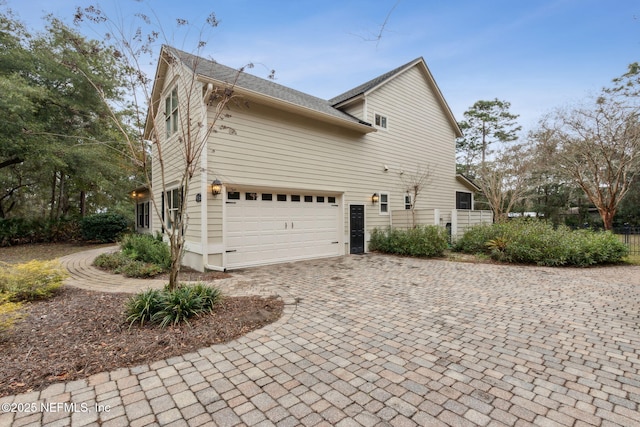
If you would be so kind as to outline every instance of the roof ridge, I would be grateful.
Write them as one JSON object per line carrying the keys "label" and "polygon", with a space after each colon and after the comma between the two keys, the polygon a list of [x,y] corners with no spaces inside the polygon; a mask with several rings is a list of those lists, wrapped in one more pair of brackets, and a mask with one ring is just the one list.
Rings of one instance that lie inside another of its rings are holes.
{"label": "roof ridge", "polygon": [[237,86],[307,108],[353,122],[363,123],[359,119],[336,108],[327,100],[254,75],[240,69],[235,69],[211,59],[204,58],[200,56],[186,52],[171,46],[165,45],[163,46],[196,74],[228,83],[234,82]]}

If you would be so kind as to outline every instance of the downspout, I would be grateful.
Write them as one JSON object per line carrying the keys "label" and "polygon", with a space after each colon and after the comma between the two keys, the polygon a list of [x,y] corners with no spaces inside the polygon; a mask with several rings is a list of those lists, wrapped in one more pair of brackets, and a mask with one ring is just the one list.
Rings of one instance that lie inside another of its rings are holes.
{"label": "downspout", "polygon": [[[200,184],[202,197],[201,200],[201,244],[203,269],[208,268],[208,212],[209,195],[208,178],[208,147],[209,141],[207,140],[201,154],[201,182]],[[213,90],[213,85],[209,83],[206,89],[201,106],[202,110],[202,115],[201,128],[205,131],[203,137],[206,137],[208,128],[208,100]]]}
{"label": "downspout", "polygon": [[[225,271],[227,270],[223,267],[208,264],[209,247],[208,236],[208,203],[210,196],[210,190],[208,176],[208,145],[209,141],[207,139],[206,146],[201,155],[201,168],[202,172],[201,191],[204,195],[201,210],[202,219],[201,224],[201,239],[203,262],[204,269],[215,271]],[[208,83],[206,89],[203,99],[202,108],[202,113],[203,117],[202,121],[205,132],[208,130],[208,101],[214,88],[212,83]]]}

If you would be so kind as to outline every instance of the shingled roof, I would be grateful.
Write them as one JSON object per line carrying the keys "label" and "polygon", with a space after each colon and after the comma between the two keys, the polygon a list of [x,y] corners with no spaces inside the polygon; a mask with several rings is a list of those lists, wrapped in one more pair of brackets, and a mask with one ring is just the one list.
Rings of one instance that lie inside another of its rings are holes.
{"label": "shingled roof", "polygon": [[195,73],[201,76],[234,85],[238,87],[308,109],[344,120],[356,123],[369,125],[369,124],[334,107],[329,101],[301,92],[262,78],[243,72],[239,74],[238,70],[218,63],[168,46],[163,47]]}
{"label": "shingled roof", "polygon": [[329,100],[329,103],[334,106],[360,95],[378,86],[399,73],[413,66],[418,62],[423,61],[423,58],[418,58],[405,64],[375,78]]}
{"label": "shingled roof", "polygon": [[457,123],[448,105],[426,65],[422,56],[413,60],[329,100],[325,100],[276,83],[270,80],[261,78],[218,63],[165,45],[162,49],[170,54],[199,76],[207,80],[231,84],[248,94],[252,94],[266,102],[278,104],[281,108],[290,109],[315,117],[324,117],[330,122],[343,125],[366,133],[375,131],[374,127],[369,123],[347,113],[338,108],[346,102],[360,95],[366,94],[414,66],[419,65],[423,70],[425,75],[457,136],[462,135]]}

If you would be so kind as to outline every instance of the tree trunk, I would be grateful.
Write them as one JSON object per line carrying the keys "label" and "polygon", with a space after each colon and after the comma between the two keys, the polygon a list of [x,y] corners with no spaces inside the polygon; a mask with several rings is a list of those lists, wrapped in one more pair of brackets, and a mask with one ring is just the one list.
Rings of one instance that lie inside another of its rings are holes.
{"label": "tree trunk", "polygon": [[80,194],[80,215],[83,219],[86,215],[86,195],[85,191],[81,191]]}
{"label": "tree trunk", "polygon": [[65,176],[61,171],[59,180],[60,182],[58,196],[55,218],[55,219],[59,219],[61,216],[63,201],[64,194]]}
{"label": "tree trunk", "polygon": [[600,212],[603,222],[603,223],[605,230],[609,230],[609,231],[613,229],[613,220],[615,213],[615,209],[614,211],[608,210],[603,210]]}
{"label": "tree trunk", "polygon": [[49,216],[52,221],[54,218],[55,208],[56,198],[57,176],[57,172],[54,171],[53,176],[51,187],[50,209]]}

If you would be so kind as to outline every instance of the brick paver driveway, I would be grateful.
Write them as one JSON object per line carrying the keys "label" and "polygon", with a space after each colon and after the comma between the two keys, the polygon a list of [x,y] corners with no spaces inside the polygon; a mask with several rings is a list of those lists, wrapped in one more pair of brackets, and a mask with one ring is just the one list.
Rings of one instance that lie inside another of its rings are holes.
{"label": "brick paver driveway", "polygon": [[284,317],[275,324],[233,342],[146,366],[95,375],[86,381],[51,386],[45,391],[0,400],[28,401],[52,399],[109,404],[112,411],[98,414],[45,414],[34,422],[71,422],[76,425],[100,420],[105,425],[261,425],[413,426],[463,425],[640,425],[640,269],[636,267],[612,267],[592,269],[557,269],[408,259],[377,255],[362,255],[250,269],[238,273],[226,285],[235,292],[259,288],[281,293],[289,303]]}

